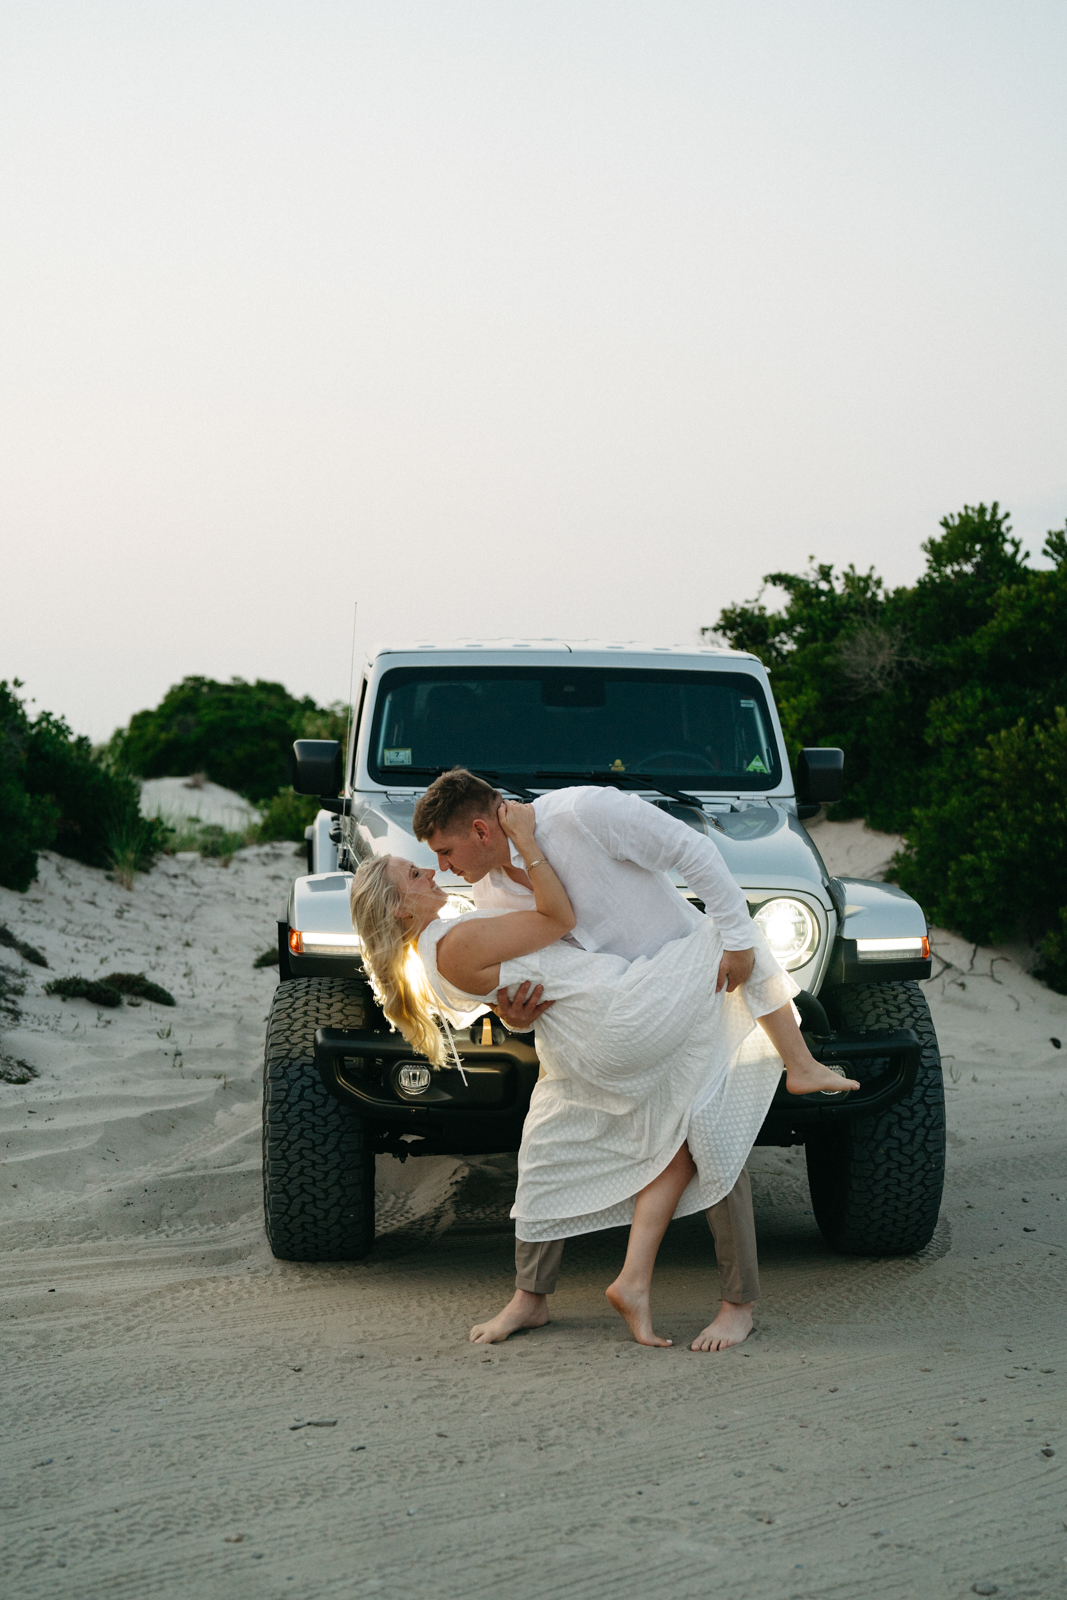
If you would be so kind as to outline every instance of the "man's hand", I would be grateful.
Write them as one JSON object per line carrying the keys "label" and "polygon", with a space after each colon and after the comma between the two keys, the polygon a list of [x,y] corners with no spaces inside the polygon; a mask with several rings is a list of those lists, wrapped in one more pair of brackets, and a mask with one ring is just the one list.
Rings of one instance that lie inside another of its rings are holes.
{"label": "man's hand", "polygon": [[514,1000],[510,1000],[507,987],[503,987],[498,990],[497,1004],[491,1008],[512,1031],[523,1033],[532,1030],[534,1023],[554,1002],[542,1001],[543,985],[537,985],[531,993],[528,979],[516,991]]}
{"label": "man's hand", "polygon": [[727,993],[731,993],[737,986],[744,983],[751,975],[754,965],[754,947],[746,950],[724,952],[719,965],[716,992],[720,992],[725,984]]}

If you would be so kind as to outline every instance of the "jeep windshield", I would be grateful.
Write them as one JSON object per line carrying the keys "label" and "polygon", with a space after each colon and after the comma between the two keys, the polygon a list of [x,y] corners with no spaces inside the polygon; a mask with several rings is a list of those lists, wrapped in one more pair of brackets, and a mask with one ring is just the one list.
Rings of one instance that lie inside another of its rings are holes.
{"label": "jeep windshield", "polygon": [[435,667],[430,664],[392,669],[381,679],[371,733],[370,776],[380,784],[419,783],[456,764],[548,788],[623,773],[684,783],[690,788],[753,791],[773,789],[782,779],[781,765],[763,692],[757,680],[748,674],[635,668]]}

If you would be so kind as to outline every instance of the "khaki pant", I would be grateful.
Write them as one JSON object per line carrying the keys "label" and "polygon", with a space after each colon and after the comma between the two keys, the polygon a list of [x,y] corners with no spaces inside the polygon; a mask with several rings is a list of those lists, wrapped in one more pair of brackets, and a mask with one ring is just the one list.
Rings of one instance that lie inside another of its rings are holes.
{"label": "khaki pant", "polygon": [[[737,1304],[746,1304],[759,1298],[760,1293],[755,1232],[750,1183],[747,1170],[743,1169],[732,1191],[721,1201],[707,1210],[706,1215],[713,1237],[719,1271],[721,1299]],[[537,1294],[550,1294],[555,1290],[563,1254],[564,1239],[535,1243],[516,1239],[516,1288]]]}

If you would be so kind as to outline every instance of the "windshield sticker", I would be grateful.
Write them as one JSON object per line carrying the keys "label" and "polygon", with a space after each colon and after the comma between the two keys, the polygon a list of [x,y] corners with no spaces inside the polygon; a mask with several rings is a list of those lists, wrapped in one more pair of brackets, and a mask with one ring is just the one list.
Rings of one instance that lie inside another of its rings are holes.
{"label": "windshield sticker", "polygon": [[755,709],[755,701],[751,699],[741,699],[739,703],[742,708]]}
{"label": "windshield sticker", "polygon": [[383,752],[383,766],[410,766],[412,761],[412,753],[411,748],[393,747],[395,748],[385,748]]}
{"label": "windshield sticker", "polygon": [[746,768],[747,772],[753,772],[766,774],[769,770],[760,757],[756,755]]}

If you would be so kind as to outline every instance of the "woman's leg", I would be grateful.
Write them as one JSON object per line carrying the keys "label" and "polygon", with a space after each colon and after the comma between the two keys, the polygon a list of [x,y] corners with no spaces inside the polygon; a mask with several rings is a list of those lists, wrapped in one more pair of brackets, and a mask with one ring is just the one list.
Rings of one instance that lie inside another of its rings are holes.
{"label": "woman's leg", "polygon": [[786,1071],[786,1088],[789,1093],[801,1095],[818,1091],[836,1093],[860,1088],[858,1080],[839,1077],[813,1058],[805,1043],[793,1013],[792,1005],[788,1003],[776,1011],[759,1017],[758,1021],[783,1061]]}
{"label": "woman's leg", "polygon": [[608,1300],[625,1320],[636,1342],[659,1347],[669,1346],[672,1341],[657,1337],[651,1328],[650,1295],[652,1273],[660,1243],[682,1195],[695,1174],[696,1169],[687,1145],[683,1144],[665,1170],[637,1195],[624,1265],[619,1276],[606,1292]]}

